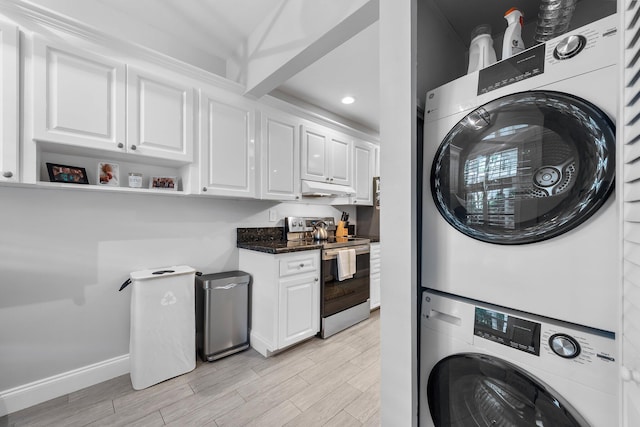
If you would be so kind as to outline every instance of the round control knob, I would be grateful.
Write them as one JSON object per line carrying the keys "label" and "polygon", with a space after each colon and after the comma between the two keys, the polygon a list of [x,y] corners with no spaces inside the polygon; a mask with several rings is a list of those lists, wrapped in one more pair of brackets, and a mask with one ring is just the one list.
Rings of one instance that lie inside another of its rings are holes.
{"label": "round control knob", "polygon": [[577,341],[573,338],[567,335],[563,334],[554,334],[549,339],[549,344],[553,352],[559,356],[565,358],[573,358],[577,357],[580,353],[581,349]]}
{"label": "round control knob", "polygon": [[584,47],[586,44],[586,37],[579,35],[572,35],[567,37],[560,41],[554,50],[554,57],[557,59],[562,60],[571,58],[578,54]]}

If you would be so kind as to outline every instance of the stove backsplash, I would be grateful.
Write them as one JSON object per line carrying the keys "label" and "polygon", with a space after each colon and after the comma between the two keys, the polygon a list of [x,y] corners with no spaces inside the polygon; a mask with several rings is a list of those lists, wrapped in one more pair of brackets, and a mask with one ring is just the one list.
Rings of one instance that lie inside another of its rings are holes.
{"label": "stove backsplash", "polygon": [[269,241],[282,241],[286,240],[284,227],[259,227],[255,228],[237,228],[237,242],[246,242]]}

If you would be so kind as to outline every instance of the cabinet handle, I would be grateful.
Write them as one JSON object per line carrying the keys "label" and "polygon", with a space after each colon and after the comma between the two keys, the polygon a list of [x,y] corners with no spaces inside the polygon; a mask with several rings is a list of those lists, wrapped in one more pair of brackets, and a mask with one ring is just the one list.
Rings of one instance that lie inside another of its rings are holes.
{"label": "cabinet handle", "polygon": [[2,173],[3,177],[7,178],[11,178],[13,175],[14,174],[10,171],[7,171]]}
{"label": "cabinet handle", "polygon": [[122,143],[118,143],[117,146],[119,148],[123,148],[124,146],[124,144]]}
{"label": "cabinet handle", "polygon": [[295,196],[295,198],[297,201],[300,197],[301,196]]}
{"label": "cabinet handle", "polygon": [[205,192],[207,191],[207,187],[203,187],[202,191]]}
{"label": "cabinet handle", "polygon": [[331,178],[327,177],[326,180],[329,181],[330,179]]}
{"label": "cabinet handle", "polygon": [[136,145],[131,145],[131,150],[136,150],[137,149]]}
{"label": "cabinet handle", "polygon": [[335,179],[331,178],[330,177],[330,181],[333,181]]}
{"label": "cabinet handle", "polygon": [[304,263],[300,263],[299,268],[302,268],[306,265]]}
{"label": "cabinet handle", "polygon": [[317,277],[313,280],[316,282],[320,281],[319,280]]}

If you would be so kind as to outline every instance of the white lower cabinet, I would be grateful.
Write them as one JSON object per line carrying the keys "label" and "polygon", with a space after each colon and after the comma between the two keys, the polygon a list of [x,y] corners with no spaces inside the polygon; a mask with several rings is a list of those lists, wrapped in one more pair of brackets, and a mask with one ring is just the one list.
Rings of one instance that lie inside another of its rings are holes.
{"label": "white lower cabinet", "polygon": [[380,277],[380,267],[381,263],[380,258],[380,245],[379,241],[374,243],[370,243],[370,308],[372,309],[380,307],[380,296],[381,292],[380,287],[381,282]]}
{"label": "white lower cabinet", "polygon": [[316,335],[319,331],[320,309],[320,250],[314,250],[274,255],[250,250],[239,249],[239,269],[252,275],[251,290],[251,324],[250,345],[266,358],[277,351]]}

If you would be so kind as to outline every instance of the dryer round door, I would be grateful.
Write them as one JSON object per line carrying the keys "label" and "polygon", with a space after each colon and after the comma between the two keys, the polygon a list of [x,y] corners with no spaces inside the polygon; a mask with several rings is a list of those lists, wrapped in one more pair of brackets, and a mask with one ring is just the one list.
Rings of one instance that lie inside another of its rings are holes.
{"label": "dryer round door", "polygon": [[434,201],[439,211],[448,223],[461,232],[475,239],[496,244],[526,244],[552,238],[572,229],[586,220],[600,208],[613,190],[615,171],[615,126],[605,113],[589,102],[569,94],[550,91],[533,91],[513,94],[492,101],[476,109],[457,123],[447,135],[436,152],[431,171],[431,188]]}
{"label": "dryer round door", "polygon": [[516,366],[497,358],[475,353],[466,353],[447,357],[436,364],[430,374],[426,391],[432,419],[436,427],[497,427],[501,426],[522,427],[538,427],[542,426],[565,427],[585,427],[589,425],[581,415],[549,386],[536,379]]}

